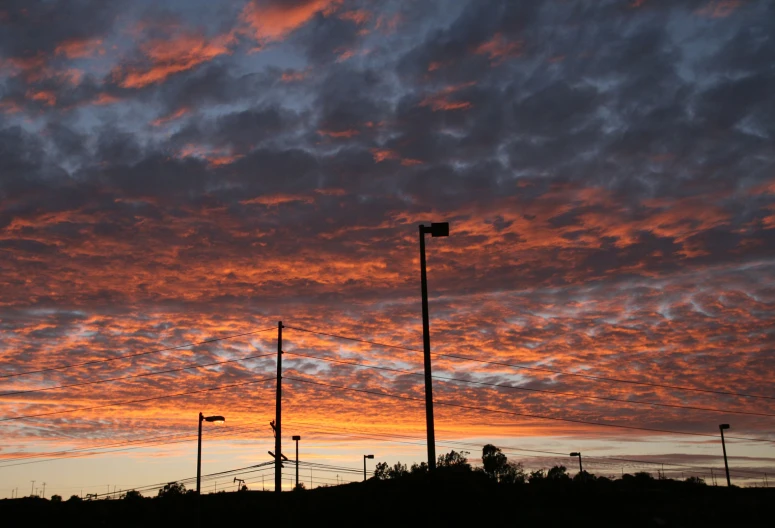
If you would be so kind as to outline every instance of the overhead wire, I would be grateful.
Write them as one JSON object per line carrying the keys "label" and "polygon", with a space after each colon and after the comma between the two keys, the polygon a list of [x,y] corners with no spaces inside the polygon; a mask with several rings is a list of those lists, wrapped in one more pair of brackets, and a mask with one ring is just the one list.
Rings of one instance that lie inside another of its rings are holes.
{"label": "overhead wire", "polygon": [[213,391],[259,383],[265,381],[276,379],[276,376],[238,383],[224,385],[195,390],[140,399],[117,402],[93,406],[42,413],[31,415],[24,415],[0,418],[0,422],[4,422],[29,419],[69,413],[99,409],[145,402],[171,398],[188,395]]}
{"label": "overhead wire", "polygon": [[170,347],[119,356],[97,360],[93,360],[80,363],[67,364],[30,371],[4,374],[0,374],[0,379],[36,374],[98,364],[148,355],[170,351],[217,342],[224,341],[261,333],[276,329],[273,327],[269,328],[216,338]]}
{"label": "overhead wire", "polygon": [[[445,402],[434,402],[435,405],[501,414],[556,421],[613,428],[693,436],[711,438],[719,438],[718,436],[709,434],[684,431],[679,431],[664,429],[622,425],[618,424],[610,424],[586,420],[555,417],[496,409]],[[421,403],[425,403],[424,399],[392,394],[325,383],[309,380],[284,376],[285,379],[337,389],[351,391]],[[757,438],[725,436],[729,439],[756,442],[775,443],[775,440]]]}
{"label": "overhead wire", "polygon": [[[724,395],[771,400],[775,400],[775,396],[768,396],[728,391],[723,391],[648,382],[592,375],[547,368],[483,360],[464,356],[434,352],[434,356],[445,357],[452,359],[463,360],[513,368],[545,372],[589,379],[600,381],[623,383],[660,388]],[[397,345],[366,340],[359,338],[293,326],[284,326],[288,329],[367,344],[381,347],[390,348],[419,353],[423,353],[423,350]]]}
{"label": "overhead wire", "polygon": [[[630,400],[601,396],[586,395],[575,393],[508,385],[434,375],[431,378],[447,381],[466,383],[521,391],[542,393],[573,397],[622,403],[654,406],[672,408],[704,411],[717,413],[771,417],[775,417],[775,414],[749,411],[740,411],[694,406],[634,400]],[[284,351],[284,353],[301,357],[364,368],[376,369],[417,376],[424,376],[423,373],[400,369],[379,366],[303,354],[293,351]]]}
{"label": "overhead wire", "polygon": [[276,353],[256,355],[241,358],[201,364],[193,364],[188,366],[159,371],[155,371],[113,378],[96,380],[69,384],[42,388],[0,393],[0,397],[20,395],[47,391],[59,389],[86,386],[126,380],[178,372],[195,369],[240,362],[276,355]]}

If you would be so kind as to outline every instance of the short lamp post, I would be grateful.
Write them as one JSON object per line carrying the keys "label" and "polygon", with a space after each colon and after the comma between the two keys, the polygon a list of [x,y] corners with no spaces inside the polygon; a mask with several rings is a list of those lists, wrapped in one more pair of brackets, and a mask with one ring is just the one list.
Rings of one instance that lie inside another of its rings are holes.
{"label": "short lamp post", "polygon": [[366,460],[369,459],[373,459],[375,458],[373,454],[369,454],[367,455],[363,455],[363,459],[364,483],[367,479],[366,464]]}
{"label": "short lamp post", "polygon": [[578,457],[579,463],[579,472],[583,474],[582,457],[581,452],[573,452],[568,456],[574,457]]}
{"label": "short lamp post", "polygon": [[295,461],[296,477],[296,482],[295,486],[297,490],[299,486],[299,442],[302,438],[298,435],[294,435],[292,438],[296,443],[296,457]]}
{"label": "short lamp post", "polygon": [[225,422],[225,418],[222,416],[211,416],[205,417],[200,411],[199,415],[198,436],[197,470],[197,495],[199,495],[201,490],[201,459],[202,437],[202,422],[204,421],[217,423],[221,423]]}
{"label": "short lamp post", "polygon": [[719,426],[722,442],[722,446],[726,475],[727,482],[728,486],[731,486],[731,483],[727,458],[727,455],[725,445],[724,430],[729,429],[731,425],[727,424],[720,424]]}

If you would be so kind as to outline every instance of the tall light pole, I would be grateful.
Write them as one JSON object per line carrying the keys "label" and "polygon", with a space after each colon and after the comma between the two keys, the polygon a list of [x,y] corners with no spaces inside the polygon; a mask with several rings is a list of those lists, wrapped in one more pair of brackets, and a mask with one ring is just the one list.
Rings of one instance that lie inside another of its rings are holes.
{"label": "tall light pole", "polygon": [[296,457],[295,461],[296,471],[296,484],[295,486],[297,490],[299,486],[299,442],[302,438],[298,435],[294,435],[292,438],[296,443]]}
{"label": "tall light pole", "polygon": [[724,460],[726,475],[727,483],[731,488],[731,483],[728,464],[726,451],[725,447],[724,430],[730,428],[730,424],[720,424],[719,427],[721,435]]}
{"label": "tall light pole", "polygon": [[366,466],[366,460],[369,459],[373,459],[375,458],[373,454],[369,454],[367,455],[363,455],[364,478],[364,483],[367,479]]}
{"label": "tall light pole", "polygon": [[429,471],[434,471],[436,467],[435,442],[435,433],[433,407],[432,378],[429,326],[429,317],[425,249],[425,235],[430,233],[432,237],[449,237],[449,223],[432,223],[430,227],[420,224],[419,229],[420,251],[422,304],[423,326],[424,363],[425,384],[426,416],[428,463]]}
{"label": "tall light pole", "polygon": [[211,416],[205,417],[201,412],[199,413],[198,436],[197,470],[197,495],[199,495],[201,490],[201,458],[202,436],[202,422],[205,421],[210,422],[223,423],[226,419],[222,416]]}
{"label": "tall light pole", "polygon": [[282,356],[283,352],[282,331],[284,327],[282,321],[278,321],[277,360],[276,397],[276,414],[274,422],[272,425],[275,435],[275,493],[281,493],[282,489],[282,391]]}

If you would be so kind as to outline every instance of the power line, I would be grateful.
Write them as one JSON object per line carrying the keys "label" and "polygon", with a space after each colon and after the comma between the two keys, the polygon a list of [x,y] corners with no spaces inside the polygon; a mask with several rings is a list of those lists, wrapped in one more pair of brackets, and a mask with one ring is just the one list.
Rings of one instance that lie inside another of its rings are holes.
{"label": "power line", "polygon": [[[720,438],[710,434],[642,427],[602,423],[585,420],[554,417],[510,411],[442,402],[434,402],[435,404],[449,407],[517,416],[540,419],[606,427],[653,432],[694,436],[710,438]],[[355,388],[330,384],[286,376],[285,379],[339,389],[410,401],[424,403],[423,399]],[[725,438],[746,441],[775,443],[775,440],[744,437],[734,437],[729,436]]]}
{"label": "power line", "polygon": [[[466,383],[523,391],[534,392],[589,399],[624,403],[682,409],[706,411],[726,414],[749,415],[754,416],[775,417],[775,414],[763,413],[748,411],[737,411],[704,407],[684,405],[621,399],[601,396],[585,395],[574,393],[508,385],[492,383],[433,375],[433,379]],[[312,359],[343,364],[364,368],[369,368],[389,371],[417,376],[424,376],[418,372],[340,360],[302,354],[290,350],[284,353]]]}
{"label": "power line", "polygon": [[274,353],[246,357],[203,364],[194,364],[189,366],[159,371],[148,372],[139,374],[113,378],[55,386],[42,388],[0,393],[0,397],[19,395],[68,388],[99,384],[164,374],[179,372],[187,370],[202,368],[244,361],[276,355]]}
{"label": "power line", "polygon": [[172,347],[119,356],[111,358],[96,360],[74,364],[68,364],[31,371],[7,374],[0,375],[0,379],[15,377],[46,372],[63,370],[96,364],[104,363],[158,353],[176,350],[184,348],[228,340],[273,330],[274,328],[265,329],[248,332],[186,344]]}
{"label": "power line", "polygon": [[[170,435],[161,435],[144,439],[136,439],[124,442],[55,452],[39,453],[31,453],[27,456],[8,459],[0,459],[0,468],[69,459],[113,453],[188,442],[197,438],[197,434],[183,433],[178,433]],[[207,437],[218,438],[230,435],[237,432],[244,433],[264,430],[266,427],[255,428],[246,426],[230,428],[226,431],[209,433]],[[161,438],[176,438],[174,440],[154,442]],[[251,426],[260,422],[249,422]],[[111,447],[119,447],[115,449],[103,450]],[[120,447],[118,446],[135,446],[133,447]],[[51,458],[42,458],[50,455]],[[7,462],[18,462],[16,463],[5,463]]]}
{"label": "power line", "polygon": [[[771,400],[775,400],[774,396],[766,396],[743,393],[696,388],[623,379],[582,374],[543,367],[533,367],[522,365],[490,361],[450,354],[434,353],[436,356],[482,363],[521,369],[545,372],[602,381],[640,385],[645,386],[714,394]],[[325,332],[291,326],[287,326],[286,328],[303,332],[374,345],[382,347],[398,349],[413,352],[422,353],[422,350],[402,346],[383,343]]]}
{"label": "power line", "polygon": [[88,407],[82,407],[74,409],[55,411],[33,415],[28,415],[0,418],[0,422],[28,419],[68,413],[91,410],[137,403],[177,397],[187,395],[212,391],[258,383],[274,379],[276,377],[269,377],[258,380],[225,385],[190,391],[147,398],[106,404]]}

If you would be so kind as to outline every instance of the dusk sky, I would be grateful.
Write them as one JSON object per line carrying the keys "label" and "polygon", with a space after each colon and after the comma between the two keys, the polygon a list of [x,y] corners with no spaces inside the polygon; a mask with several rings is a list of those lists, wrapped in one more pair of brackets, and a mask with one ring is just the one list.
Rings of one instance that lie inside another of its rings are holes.
{"label": "dusk sky", "polygon": [[[375,453],[377,461],[416,463],[426,459],[418,237],[419,223],[450,222],[449,238],[426,238],[433,353],[498,362],[499,366],[434,355],[434,368],[435,380],[437,453],[466,449],[474,465],[489,441],[531,470],[564,464],[575,471],[577,460],[559,454],[582,450],[586,469],[601,476],[664,469],[675,477],[723,472],[718,424],[731,423],[727,448],[734,482],[761,485],[763,472],[775,472],[775,98],[775,2],[764,0],[131,0],[0,0],[0,498],[47,483],[46,494],[102,493],[195,476],[197,413],[226,415],[224,426],[204,425],[203,474],[266,462],[273,448],[274,379],[277,324],[405,347],[387,348],[288,328],[284,332],[284,453],[293,459],[292,435],[301,435],[301,459],[361,469],[362,454]],[[151,351],[262,330],[266,332],[163,352],[33,374],[21,373]],[[207,389],[219,390],[89,410],[77,409]],[[631,384],[511,367],[507,364],[640,382]],[[55,387],[168,370],[175,372],[62,388]],[[336,483],[336,473],[313,474],[313,486]],[[244,478],[260,489],[262,472]],[[10,418],[74,410],[31,419]]]}

